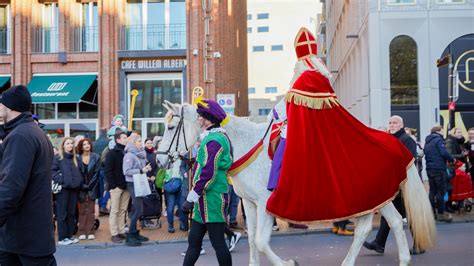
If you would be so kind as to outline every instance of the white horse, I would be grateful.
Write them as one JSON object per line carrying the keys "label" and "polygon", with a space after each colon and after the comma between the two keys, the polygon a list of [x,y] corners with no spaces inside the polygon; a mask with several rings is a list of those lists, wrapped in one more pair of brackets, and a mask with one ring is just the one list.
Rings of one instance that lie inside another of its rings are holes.
{"label": "white horse", "polygon": [[[271,166],[271,162],[265,152],[262,152],[255,161],[237,175],[232,177],[234,188],[237,194],[242,198],[247,218],[248,237],[250,252],[249,265],[260,265],[258,251],[263,252],[273,265],[298,265],[294,260],[283,260],[273,252],[269,244],[270,238],[272,233],[273,217],[266,212],[266,204],[272,192],[266,190]],[[436,237],[436,230],[432,211],[427,194],[421,182],[415,167],[411,166],[407,171],[408,180],[401,186],[409,223],[416,241],[415,246],[423,251],[433,247]],[[187,104],[179,105],[165,101],[164,107],[169,110],[167,117],[165,132],[160,146],[158,159],[163,166],[169,158],[166,153],[170,154],[176,150],[181,153],[189,150],[198,139],[201,131],[197,122],[197,116],[196,107]],[[240,158],[258,143],[264,134],[268,124],[257,124],[242,118],[231,116],[229,122],[225,129],[232,143],[234,151],[234,159]],[[386,220],[394,233],[399,252],[400,265],[407,265],[411,262],[408,244],[403,228],[402,218],[391,202],[379,210]],[[363,243],[372,229],[372,221],[375,214],[371,213],[357,217],[353,243],[342,265],[353,265]],[[268,141],[264,141],[264,151],[268,148]],[[176,129],[180,130],[179,135]]]}

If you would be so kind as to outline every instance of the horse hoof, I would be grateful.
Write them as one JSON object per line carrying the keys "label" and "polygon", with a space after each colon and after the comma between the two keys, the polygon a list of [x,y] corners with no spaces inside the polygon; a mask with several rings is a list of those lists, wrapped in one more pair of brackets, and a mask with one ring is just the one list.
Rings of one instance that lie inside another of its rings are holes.
{"label": "horse hoof", "polygon": [[299,266],[299,263],[295,260],[291,259],[285,264],[288,265]]}

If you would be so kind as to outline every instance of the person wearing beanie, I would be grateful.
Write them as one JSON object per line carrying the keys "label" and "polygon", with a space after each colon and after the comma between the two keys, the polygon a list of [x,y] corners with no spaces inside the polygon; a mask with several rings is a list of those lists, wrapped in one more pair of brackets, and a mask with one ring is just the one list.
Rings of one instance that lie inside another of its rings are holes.
{"label": "person wearing beanie", "polygon": [[27,88],[22,85],[17,85],[3,92],[0,99],[0,116],[4,122],[3,156],[0,157],[0,265],[57,265],[54,257],[55,247],[52,207],[51,169],[53,160],[53,148],[45,133],[35,123],[32,117],[31,110],[32,100]]}
{"label": "person wearing beanie", "polygon": [[216,252],[219,265],[232,265],[232,259],[224,237],[226,226],[226,214],[225,212],[228,208],[228,190],[227,171],[232,164],[233,160],[231,143],[224,129],[220,126],[226,124],[228,120],[227,115],[217,102],[210,100],[204,100],[200,98],[196,99],[198,118],[198,123],[203,131],[201,144],[199,148],[196,160],[198,167],[194,169],[192,181],[193,186],[186,199],[182,207],[183,212],[188,213],[194,207],[192,215],[192,224],[190,232],[188,236],[188,248],[186,252],[183,265],[194,265],[198,259],[201,251],[202,240],[206,232],[208,232],[212,245]]}

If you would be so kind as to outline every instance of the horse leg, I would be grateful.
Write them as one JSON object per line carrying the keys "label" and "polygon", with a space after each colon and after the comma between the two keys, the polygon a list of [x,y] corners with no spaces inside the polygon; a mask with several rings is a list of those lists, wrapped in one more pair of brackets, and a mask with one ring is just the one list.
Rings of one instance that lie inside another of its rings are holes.
{"label": "horse leg", "polygon": [[409,265],[411,257],[410,256],[408,244],[405,233],[403,229],[403,222],[402,217],[396,209],[392,203],[387,204],[387,205],[380,209],[381,214],[383,215],[394,234],[398,248],[399,254],[400,265]]}
{"label": "horse leg", "polygon": [[372,228],[373,213],[371,213],[358,217],[357,220],[354,233],[354,238],[349,251],[344,260],[342,264],[343,266],[354,265],[356,257],[359,253],[363,243],[368,236]]}
{"label": "horse leg", "polygon": [[295,262],[291,260],[289,261],[284,261],[274,253],[269,244],[272,232],[273,221],[273,217],[266,213],[266,202],[260,202],[257,206],[257,225],[256,244],[259,251],[263,252],[272,264],[276,266],[291,265],[295,265]]}
{"label": "horse leg", "polygon": [[257,266],[260,264],[259,260],[259,256],[255,241],[257,226],[257,210],[255,204],[249,200],[242,198],[246,214],[247,232],[248,236],[249,248],[249,265],[253,266]]}

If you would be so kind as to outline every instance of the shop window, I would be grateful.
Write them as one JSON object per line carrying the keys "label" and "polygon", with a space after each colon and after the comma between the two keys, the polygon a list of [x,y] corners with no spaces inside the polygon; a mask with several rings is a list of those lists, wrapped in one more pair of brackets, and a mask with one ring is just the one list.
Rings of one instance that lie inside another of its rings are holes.
{"label": "shop window", "polygon": [[35,107],[35,112],[39,117],[41,119],[53,119],[57,118],[55,116],[56,110],[55,103],[47,103],[45,104],[36,104]]}
{"label": "shop window", "polygon": [[95,141],[96,137],[96,123],[70,123],[69,127],[70,127],[69,131],[69,135],[72,137],[79,135],[85,136],[85,137]]}
{"label": "shop window", "polygon": [[163,136],[165,128],[165,124],[163,123],[148,123],[147,126],[147,138],[152,138],[155,136]]}
{"label": "shop window", "polygon": [[392,105],[409,105],[418,104],[418,82],[417,59],[417,48],[416,43],[410,36],[401,35],[396,37],[391,41],[389,49],[390,55],[390,78],[391,100]]}
{"label": "shop window", "polygon": [[75,103],[58,103],[58,119],[76,119],[77,117],[77,104]]}
{"label": "shop window", "polygon": [[181,103],[182,99],[182,84],[181,80],[137,80],[135,81],[130,81],[130,87],[138,90],[139,93],[136,99],[134,114],[134,118],[163,118],[166,114],[167,110],[163,106],[164,99],[174,103]]}
{"label": "shop window", "polygon": [[65,135],[65,125],[63,124],[57,123],[59,124],[45,124],[45,125],[43,129],[51,138],[51,140],[53,144],[53,146],[58,147],[58,145],[60,145],[61,140]]}
{"label": "shop window", "polygon": [[98,118],[98,109],[97,105],[93,105],[88,103],[82,102],[80,103],[79,104],[79,119],[85,119]]}

